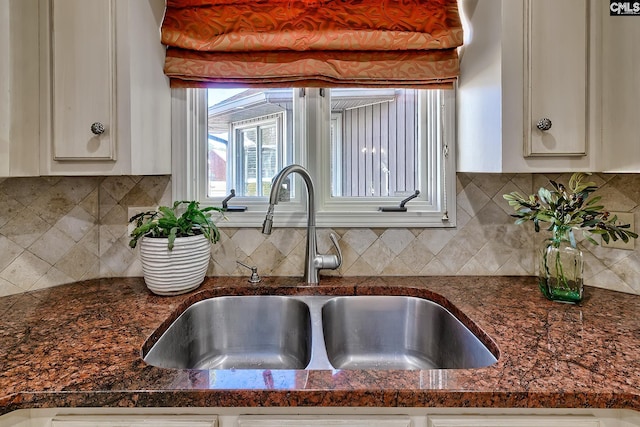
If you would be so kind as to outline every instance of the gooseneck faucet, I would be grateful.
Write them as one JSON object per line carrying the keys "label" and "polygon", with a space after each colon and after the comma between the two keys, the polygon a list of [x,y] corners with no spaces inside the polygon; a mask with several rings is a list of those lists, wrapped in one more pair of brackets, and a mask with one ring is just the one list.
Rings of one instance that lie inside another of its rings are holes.
{"label": "gooseneck faucet", "polygon": [[263,224],[262,233],[267,235],[271,234],[273,219],[275,205],[279,202],[280,189],[286,177],[292,173],[298,173],[303,179],[307,189],[307,241],[305,259],[304,281],[308,284],[319,284],[319,269],[335,269],[339,268],[342,262],[342,254],[335,235],[331,233],[330,238],[337,252],[337,255],[327,254],[318,254],[317,246],[315,206],[315,192],[313,183],[311,177],[306,169],[301,166],[296,164],[292,164],[282,169],[273,179],[270,194],[270,198],[268,210]]}

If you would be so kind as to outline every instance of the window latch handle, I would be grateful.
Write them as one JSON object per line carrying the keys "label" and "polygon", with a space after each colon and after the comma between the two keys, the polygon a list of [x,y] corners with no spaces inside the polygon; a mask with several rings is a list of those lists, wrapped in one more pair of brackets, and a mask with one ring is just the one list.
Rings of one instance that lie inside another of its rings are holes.
{"label": "window latch handle", "polygon": [[405,206],[406,203],[415,198],[420,194],[420,190],[415,190],[414,194],[413,194],[406,198],[401,201],[399,206],[391,206],[379,207],[379,210],[383,212],[405,212],[408,210]]}
{"label": "window latch handle", "polygon": [[222,202],[222,207],[223,211],[228,212],[243,212],[247,210],[247,206],[228,206],[228,201],[236,195],[235,190],[236,189],[231,189],[229,194]]}

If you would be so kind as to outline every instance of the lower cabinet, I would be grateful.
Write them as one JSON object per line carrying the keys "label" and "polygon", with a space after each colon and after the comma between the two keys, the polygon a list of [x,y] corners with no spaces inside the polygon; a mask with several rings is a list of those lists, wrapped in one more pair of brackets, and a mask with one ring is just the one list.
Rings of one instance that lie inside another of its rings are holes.
{"label": "lower cabinet", "polygon": [[117,415],[70,415],[68,416],[57,416],[52,419],[51,423],[51,427],[217,427],[217,417],[214,415],[196,416],[186,415]]}
{"label": "lower cabinet", "polygon": [[493,416],[471,415],[465,415],[463,416],[432,416],[428,417],[428,427],[537,427],[541,426],[550,427],[601,427],[603,426],[597,418],[593,416],[543,416],[531,415],[521,416],[497,415]]}
{"label": "lower cabinet", "polygon": [[323,415],[293,416],[282,416],[262,415],[260,416],[239,416],[237,426],[240,427],[326,427],[324,426],[346,427],[411,427],[412,423],[410,418],[405,416],[327,416]]}
{"label": "lower cabinet", "polygon": [[471,408],[54,408],[50,409],[28,409],[16,411],[0,416],[0,427],[348,427],[547,427],[640,427],[640,412],[629,410],[603,409],[529,409]]}

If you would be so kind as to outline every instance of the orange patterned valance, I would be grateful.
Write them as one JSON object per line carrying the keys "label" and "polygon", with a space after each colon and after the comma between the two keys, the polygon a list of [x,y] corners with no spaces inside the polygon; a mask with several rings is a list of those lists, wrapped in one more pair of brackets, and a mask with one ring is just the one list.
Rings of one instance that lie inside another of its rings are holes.
{"label": "orange patterned valance", "polygon": [[164,70],[172,81],[172,86],[202,87],[223,86],[374,86],[417,87],[452,85],[459,72],[456,48],[462,44],[462,29],[455,0],[168,0],[162,28],[162,42],[168,46]]}

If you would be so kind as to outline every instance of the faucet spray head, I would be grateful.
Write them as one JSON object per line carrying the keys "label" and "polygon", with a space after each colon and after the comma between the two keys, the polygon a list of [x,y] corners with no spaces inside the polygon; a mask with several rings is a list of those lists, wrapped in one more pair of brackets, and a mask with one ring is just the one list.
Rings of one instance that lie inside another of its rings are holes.
{"label": "faucet spray head", "polygon": [[274,205],[269,205],[269,206],[265,219],[263,223],[262,232],[263,234],[270,235],[271,233],[273,221],[273,215]]}

